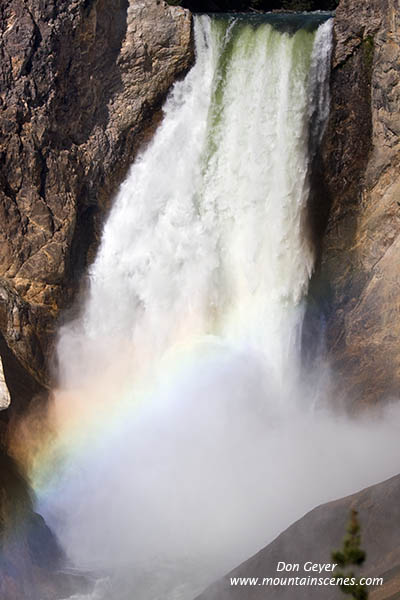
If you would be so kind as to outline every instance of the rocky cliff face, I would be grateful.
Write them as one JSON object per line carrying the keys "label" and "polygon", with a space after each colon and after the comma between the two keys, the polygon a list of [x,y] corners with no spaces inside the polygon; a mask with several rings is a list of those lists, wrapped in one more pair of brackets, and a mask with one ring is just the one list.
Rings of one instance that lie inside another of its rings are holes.
{"label": "rocky cliff face", "polygon": [[158,109],[173,81],[187,70],[193,59],[191,15],[182,8],[169,6],[161,0],[120,0],[110,3],[105,0],[77,0],[61,3],[54,0],[6,0],[1,3],[0,130],[0,348],[6,380],[17,403],[21,396],[29,397],[42,386],[48,386],[48,359],[59,310],[70,304],[77,287],[77,282],[94,250],[102,220],[110,200],[139,147],[146,141],[159,117]]}
{"label": "rocky cliff face", "polygon": [[400,128],[399,104],[400,98],[400,17],[398,1],[390,0],[341,0],[335,19],[335,43],[332,77],[332,109],[322,151],[320,185],[314,217],[320,232],[327,226],[323,236],[321,257],[312,291],[323,310],[326,322],[327,344],[336,379],[350,402],[372,403],[400,392],[400,347],[398,343],[400,307],[400,182],[399,174],[400,148],[399,140]]}
{"label": "rocky cliff face", "polygon": [[138,150],[144,144],[159,120],[161,104],[172,83],[189,68],[193,59],[191,15],[182,8],[170,7],[161,0],[75,0],[64,2],[53,0],[4,0],[0,7],[0,312],[0,409],[6,408],[11,400],[11,408],[0,413],[0,597],[5,600],[24,598],[47,600],[70,596],[78,589],[84,590],[91,584],[84,578],[58,572],[64,557],[53,536],[39,515],[34,514],[28,486],[4,448],[9,412],[15,415],[49,384],[49,362],[59,310],[71,304],[81,275],[94,253],[101,226],[111,198]]}

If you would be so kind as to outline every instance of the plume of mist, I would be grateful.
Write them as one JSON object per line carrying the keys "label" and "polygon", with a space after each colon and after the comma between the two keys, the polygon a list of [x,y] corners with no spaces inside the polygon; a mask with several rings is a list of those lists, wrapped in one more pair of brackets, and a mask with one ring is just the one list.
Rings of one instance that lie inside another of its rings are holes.
{"label": "plume of mist", "polygon": [[331,24],[323,24],[315,34],[309,31],[279,32],[267,23],[226,22],[198,16],[195,27],[197,58],[193,70],[176,86],[165,107],[165,117],[152,142],[132,168],[119,193],[105,228],[99,253],[89,273],[90,287],[80,318],[61,329],[58,350],[61,377],[48,414],[49,442],[36,452],[31,472],[40,510],[56,532],[73,565],[109,574],[111,583],[100,582],[93,598],[130,599],[134,588],[137,600],[193,598],[194,592],[268,543],[285,527],[315,505],[356,490],[397,473],[400,462],[399,434],[400,414],[398,405],[354,420],[334,410],[335,398],[330,397],[329,374],[322,367],[317,397],[302,382],[316,379],[300,373],[300,338],[306,293],[314,256],[302,228],[308,197],[309,145],[309,120],[311,116],[319,139],[327,113]]}
{"label": "plume of mist", "polygon": [[[183,575],[178,572],[190,564],[191,592],[242,561],[268,543],[288,525],[316,505],[353,492],[397,473],[400,462],[400,409],[397,403],[353,419],[328,408],[316,410],[305,396],[284,397],[278,393],[272,374],[254,357],[208,341],[213,347],[204,354],[204,347],[195,348],[193,362],[168,380],[169,366],[152,386],[152,400],[137,404],[135,411],[126,412],[131,400],[114,400],[117,414],[92,432],[87,424],[98,419],[97,408],[100,388],[108,382],[100,380],[91,397],[89,388],[78,400],[77,407],[85,400],[90,408],[80,424],[81,437],[77,440],[61,431],[55,456],[63,446],[69,451],[61,454],[59,477],[52,475],[50,488],[44,485],[39,492],[41,510],[57,533],[72,562],[80,567],[114,573],[130,568],[135,573],[162,571],[165,567],[177,570],[175,586]],[[64,424],[67,397],[56,397],[52,415]],[[153,598],[147,588],[139,598]]]}

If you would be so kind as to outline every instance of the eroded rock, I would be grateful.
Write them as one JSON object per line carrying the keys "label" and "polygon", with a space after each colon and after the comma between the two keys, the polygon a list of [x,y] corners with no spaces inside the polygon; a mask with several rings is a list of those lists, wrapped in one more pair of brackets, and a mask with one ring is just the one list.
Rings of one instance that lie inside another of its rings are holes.
{"label": "eroded rock", "polygon": [[105,0],[76,0],[72,2],[7,0],[1,4],[0,131],[0,329],[6,343],[18,362],[42,386],[49,385],[48,359],[60,309],[70,304],[76,290],[79,277],[93,256],[103,220],[112,196],[139,148],[144,144],[160,117],[159,109],[171,84],[190,67],[193,57],[192,26],[189,12],[159,0],[118,0],[111,4]]}
{"label": "eroded rock", "polygon": [[398,342],[400,331],[400,184],[399,173],[400,151],[399,137],[400,69],[400,17],[397,3],[392,0],[342,0],[336,14],[332,83],[332,110],[323,145],[321,165],[322,180],[319,196],[319,211],[329,206],[329,214],[323,235],[321,259],[312,288],[318,304],[322,306],[326,323],[327,345],[339,392],[346,396],[348,403],[373,403],[398,394],[400,390],[400,346]]}
{"label": "eroded rock", "polygon": [[183,9],[170,7],[161,0],[75,0],[68,2],[53,0],[4,0],[0,7],[0,339],[0,409],[5,409],[12,398],[11,411],[0,412],[0,597],[5,600],[53,600],[89,590],[92,583],[85,577],[61,572],[65,558],[55,538],[40,516],[35,513],[28,483],[7,453],[10,423],[16,422],[33,398],[39,403],[49,382],[49,362],[59,311],[70,304],[77,289],[80,276],[93,256],[103,221],[112,196],[139,148],[145,143],[159,120],[161,103],[173,82],[190,67],[193,57],[191,15]]}

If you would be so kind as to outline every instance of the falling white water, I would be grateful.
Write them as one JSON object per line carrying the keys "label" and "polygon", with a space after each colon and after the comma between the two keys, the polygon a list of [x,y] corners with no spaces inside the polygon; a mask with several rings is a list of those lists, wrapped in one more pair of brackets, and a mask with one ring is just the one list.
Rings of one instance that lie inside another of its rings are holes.
{"label": "falling white water", "polygon": [[217,21],[202,16],[196,23],[197,62],[188,77],[175,88],[165,107],[165,119],[152,144],[135,164],[121,189],[105,229],[99,254],[90,272],[90,292],[83,320],[64,330],[59,347],[63,385],[75,385],[82,375],[92,377],[94,368],[108,363],[121,344],[134,347],[136,370],[153,363],[173,346],[196,336],[213,335],[259,354],[271,367],[278,380],[296,353],[301,316],[299,305],[305,293],[313,264],[312,251],[302,229],[308,190],[308,113],[310,109],[308,81],[314,34],[301,30],[294,35],[283,34],[267,24],[254,27],[248,23]]}
{"label": "falling white water", "polygon": [[323,23],[316,33],[307,29],[286,32],[261,19],[195,18],[196,64],[184,80],[176,84],[164,108],[165,117],[150,145],[134,164],[117,197],[105,228],[97,258],[90,271],[90,286],[80,319],[62,328],[59,343],[60,385],[53,414],[59,434],[53,454],[59,462],[57,475],[47,476],[40,464],[33,473],[42,512],[55,529],[75,566],[99,569],[104,575],[91,598],[121,600],[134,597],[138,600],[191,600],[197,590],[271,540],[281,529],[317,503],[348,493],[393,473],[399,463],[397,419],[391,417],[383,430],[367,421],[355,424],[329,414],[313,413],[300,387],[300,339],[304,300],[313,266],[313,252],[305,232],[309,163],[321,134],[329,107],[328,81],[331,45],[331,23]]}
{"label": "falling white water", "polygon": [[310,152],[314,153],[322,139],[329,114],[330,104],[329,83],[328,85],[327,75],[330,71],[332,48],[331,38],[332,40],[333,19],[325,22],[318,30],[316,36],[311,60],[310,75],[310,92],[312,99],[309,105],[310,139]]}

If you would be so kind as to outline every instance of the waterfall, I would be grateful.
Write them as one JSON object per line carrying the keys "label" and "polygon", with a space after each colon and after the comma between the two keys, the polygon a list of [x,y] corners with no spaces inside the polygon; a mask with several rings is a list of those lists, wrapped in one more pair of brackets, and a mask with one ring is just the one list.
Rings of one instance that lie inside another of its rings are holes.
{"label": "waterfall", "polygon": [[[389,455],[396,446],[397,433],[380,438],[377,432],[321,414],[314,414],[300,383],[300,338],[306,294],[315,259],[306,232],[310,161],[322,134],[329,107],[329,73],[332,23],[321,16],[195,18],[196,63],[184,80],[176,83],[164,107],[164,118],[152,141],[134,163],[115,200],[103,232],[98,255],[89,272],[89,283],[80,318],[60,329],[58,354],[60,376],[51,417],[57,434],[32,474],[41,509],[76,566],[100,570],[108,587],[95,598],[130,599],[134,588],[136,600],[193,599],[195,591],[269,542],[281,529],[314,505],[375,480],[362,451],[343,467],[340,457],[347,457],[361,428],[367,429],[368,447],[385,444]],[[341,438],[340,448],[332,449],[339,430]]]}
{"label": "waterfall", "polygon": [[[195,30],[197,55],[196,65],[185,80],[176,86],[166,105],[164,121],[147,151],[134,164],[117,198],[105,228],[98,256],[90,271],[90,291],[82,320],[63,331],[59,347],[62,378],[66,386],[82,377],[91,377],[98,367],[105,368],[122,343],[135,357],[133,371],[152,364],[174,345],[208,335],[258,353],[270,366],[278,379],[298,351],[298,334],[301,322],[300,303],[305,294],[313,263],[312,249],[302,231],[308,192],[308,159],[310,94],[308,85],[314,33],[301,29],[292,35],[284,34],[268,23],[210,18],[205,16],[197,18]],[[324,96],[316,112],[326,111],[326,100]],[[321,73],[316,69],[315,83],[320,84]],[[324,62],[324,81],[326,85],[327,66]]]}

